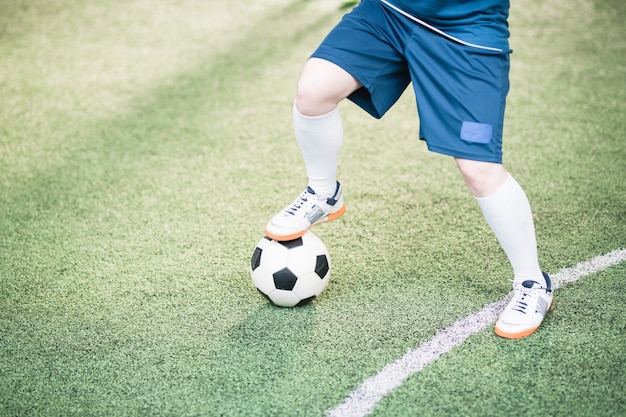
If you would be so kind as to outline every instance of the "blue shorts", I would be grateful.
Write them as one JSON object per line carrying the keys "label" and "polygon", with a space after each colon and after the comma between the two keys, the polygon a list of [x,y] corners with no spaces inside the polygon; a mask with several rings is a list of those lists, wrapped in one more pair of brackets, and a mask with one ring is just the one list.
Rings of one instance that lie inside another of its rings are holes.
{"label": "blue shorts", "polygon": [[498,50],[463,44],[425,27],[376,0],[364,0],[346,15],[328,35],[312,56],[334,62],[355,77],[364,86],[347,97],[376,118],[381,118],[400,97],[411,82],[415,92],[420,123],[420,138],[426,141],[427,147],[431,151],[466,159],[502,163],[502,135],[506,98],[509,88],[510,50]]}

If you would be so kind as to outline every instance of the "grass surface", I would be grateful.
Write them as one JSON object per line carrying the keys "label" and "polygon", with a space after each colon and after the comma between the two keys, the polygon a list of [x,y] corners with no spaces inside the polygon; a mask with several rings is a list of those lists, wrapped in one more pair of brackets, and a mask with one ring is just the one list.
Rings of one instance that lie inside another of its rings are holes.
{"label": "grass surface", "polygon": [[[272,0],[254,3],[176,1],[160,2],[102,0],[90,2],[0,0],[0,359],[0,416],[45,416],[319,416],[343,400],[360,382],[454,321],[509,292],[510,267],[449,157],[429,153],[417,139],[418,120],[410,92],[379,122],[347,103],[341,105],[346,135],[339,174],[345,189],[348,212],[340,221],[314,229],[329,247],[334,267],[330,286],[313,304],[295,310],[270,307],[251,285],[247,262],[268,218],[305,186],[304,170],[291,130],[290,115],[294,86],[303,61],[341,15],[337,2]],[[536,1],[512,7],[512,84],[506,128],[505,163],[527,191],[534,209],[542,267],[550,273],[626,245],[626,122],[624,4],[618,1]],[[515,342],[498,339],[491,330],[481,332],[415,376],[376,407],[376,416],[514,415],[612,416],[626,413],[624,264],[560,289],[542,328],[534,336]]]}

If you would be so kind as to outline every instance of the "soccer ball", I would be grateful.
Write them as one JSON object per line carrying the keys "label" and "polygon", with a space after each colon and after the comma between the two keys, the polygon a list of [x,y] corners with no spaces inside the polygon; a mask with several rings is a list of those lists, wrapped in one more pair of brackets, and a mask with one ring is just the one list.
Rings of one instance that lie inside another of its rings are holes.
{"label": "soccer ball", "polygon": [[251,257],[250,270],[253,283],[258,290],[275,305],[283,307],[292,307],[307,304],[322,292],[328,284],[330,278],[331,266],[329,253],[324,243],[309,230],[301,237],[295,240],[278,242],[266,236],[259,241]]}

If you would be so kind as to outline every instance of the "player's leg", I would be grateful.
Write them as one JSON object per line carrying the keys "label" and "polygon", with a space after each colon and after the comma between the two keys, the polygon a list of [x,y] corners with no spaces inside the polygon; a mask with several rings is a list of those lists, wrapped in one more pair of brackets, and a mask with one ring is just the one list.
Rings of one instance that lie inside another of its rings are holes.
{"label": "player's leg", "polygon": [[343,128],[337,104],[362,85],[354,77],[341,67],[329,61],[313,57],[306,62],[297,86],[297,92],[293,110],[293,123],[295,136],[303,158],[308,179],[308,186],[319,195],[326,196],[331,196],[335,193],[337,186],[337,167],[339,154],[343,140]]}
{"label": "player's leg", "polygon": [[528,198],[519,184],[504,168],[501,164],[476,161],[456,158],[456,162],[468,187],[476,199],[487,222],[496,236],[509,260],[514,273],[514,296],[497,323],[495,330],[501,336],[511,338],[520,338],[528,335],[538,328],[551,304],[552,297],[550,277],[541,271],[538,260],[536,238],[533,218]]}
{"label": "player's leg", "polygon": [[265,235],[277,240],[290,240],[301,236],[313,225],[340,217],[345,211],[341,185],[336,181],[338,158],[343,140],[343,128],[337,105],[341,101],[362,85],[344,69],[329,61],[317,58],[310,58],[305,65],[298,83],[296,98],[293,109],[293,123],[295,136],[304,161],[308,182],[306,190],[290,205],[273,217],[266,227]]}
{"label": "player's leg", "polygon": [[457,165],[468,187],[478,202],[487,221],[497,237],[513,268],[514,280],[520,283],[528,279],[543,281],[542,275],[538,260],[534,224],[529,201],[524,191],[511,175],[507,172],[501,164],[476,161],[455,158]]}
{"label": "player's leg", "polygon": [[[382,36],[390,22],[389,10],[378,2],[370,1],[361,3],[347,15],[340,22],[328,35],[306,63],[299,80],[293,110],[293,119],[295,135],[303,157],[308,178],[308,188],[290,205],[273,217],[264,230],[269,237],[278,240],[290,240],[303,235],[312,225],[337,218],[345,212],[341,186],[337,180],[337,162],[343,139],[343,130],[337,104],[347,97],[374,116],[379,118],[398,99],[410,81],[406,63],[401,53],[402,48],[391,43],[388,36]],[[407,23],[406,28],[408,34],[413,26]]]}
{"label": "player's leg", "polygon": [[523,337],[531,333],[540,325],[552,299],[549,277],[543,274],[539,266],[533,218],[527,196],[519,185],[502,166],[502,137],[506,97],[508,92],[509,51],[497,51],[463,46],[426,31],[416,30],[414,35],[419,42],[408,52],[420,116],[420,133],[431,151],[453,156],[468,187],[476,199],[486,219],[511,263],[514,275],[514,298],[496,324],[496,332],[503,337]]}

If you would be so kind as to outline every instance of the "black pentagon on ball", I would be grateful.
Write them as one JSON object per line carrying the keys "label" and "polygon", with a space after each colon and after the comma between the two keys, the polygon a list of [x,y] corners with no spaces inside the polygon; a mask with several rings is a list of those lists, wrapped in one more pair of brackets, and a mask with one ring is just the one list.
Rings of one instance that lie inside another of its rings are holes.
{"label": "black pentagon on ball", "polygon": [[278,241],[278,243],[288,249],[292,249],[298,247],[303,246],[303,241],[301,237],[296,239],[287,241]]}
{"label": "black pentagon on ball", "polygon": [[262,249],[258,247],[256,247],[251,257],[251,269],[252,271],[257,270],[255,269],[259,267],[261,261]]}
{"label": "black pentagon on ball", "polygon": [[318,276],[323,279],[326,275],[328,272],[330,268],[327,256],[323,254],[322,255],[318,255],[316,260],[315,271]]}
{"label": "black pentagon on ball", "polygon": [[273,272],[273,276],[275,287],[278,289],[291,291],[295,286],[298,278],[294,273],[287,268],[284,268],[274,273]]}

